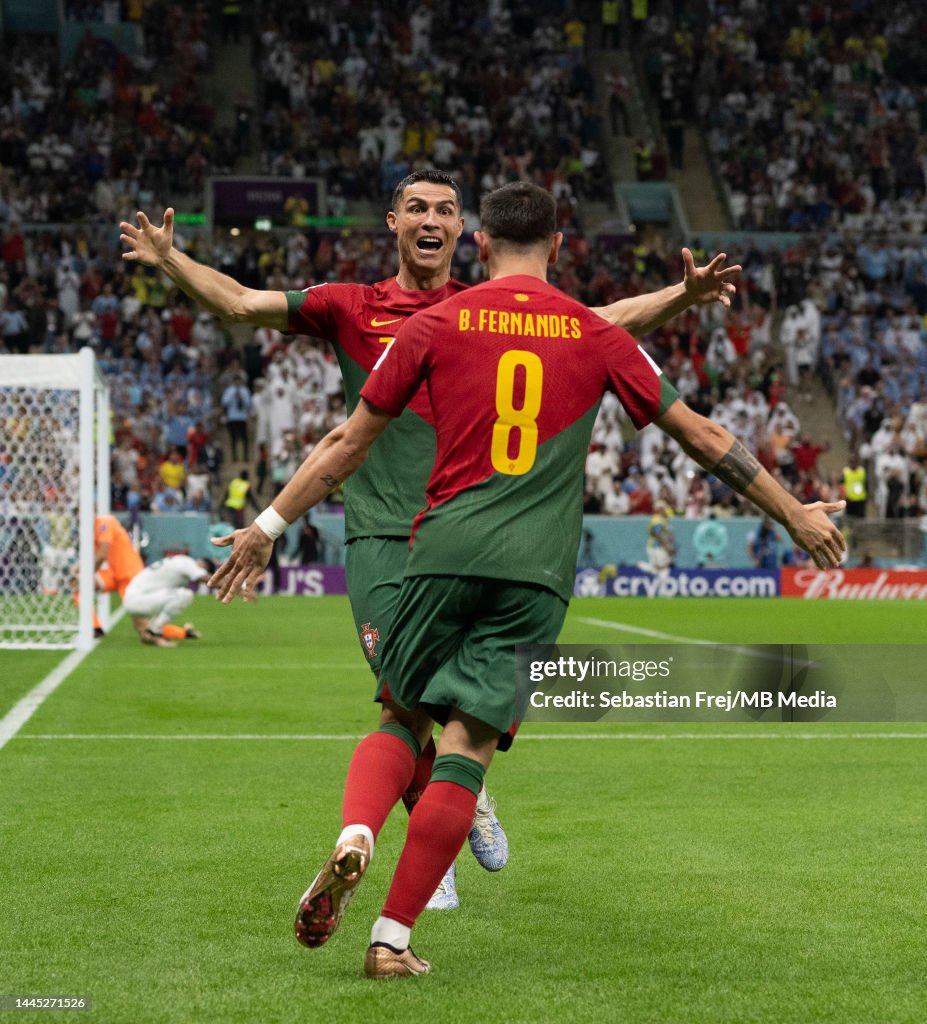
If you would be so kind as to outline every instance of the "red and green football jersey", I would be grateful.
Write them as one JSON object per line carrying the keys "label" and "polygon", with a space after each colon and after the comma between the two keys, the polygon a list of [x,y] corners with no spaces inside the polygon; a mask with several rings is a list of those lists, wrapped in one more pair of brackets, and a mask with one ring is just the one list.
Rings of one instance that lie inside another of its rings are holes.
{"label": "red and green football jersey", "polygon": [[678,398],[676,391],[633,338],[542,280],[519,274],[478,285],[420,313],[400,329],[388,353],[361,390],[361,395],[383,411],[398,416],[425,383],[437,432],[436,462],[427,488],[428,507],[416,518],[406,575],[467,575],[543,584],[568,601],[573,588],[577,550],[582,528],[582,492],[585,458],[600,400],[606,390],[614,391],[638,429],[660,415]]}
{"label": "red and green football jersey", "polygon": [[[326,284],[286,293],[289,306],[289,332],[327,339],[334,345],[343,378],[348,412],[353,411],[366,378],[405,319],[467,288],[453,279],[441,288],[423,291],[401,289],[393,277],[369,286],[347,283]],[[407,409],[385,432],[372,449],[364,466],[345,483],[345,539],[373,536],[409,537],[415,515],[425,507],[425,489],[435,457],[435,436],[425,391],[409,400]]]}

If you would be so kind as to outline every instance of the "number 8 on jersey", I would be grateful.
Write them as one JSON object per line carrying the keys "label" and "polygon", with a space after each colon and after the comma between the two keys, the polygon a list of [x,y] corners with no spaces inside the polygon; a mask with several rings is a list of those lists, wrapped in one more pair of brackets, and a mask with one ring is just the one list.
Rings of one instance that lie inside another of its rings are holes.
{"label": "number 8 on jersey", "polygon": [[[538,440],[537,418],[540,412],[543,382],[543,364],[537,354],[523,350],[509,350],[503,354],[498,363],[496,386],[496,409],[498,416],[493,428],[491,447],[491,463],[496,471],[509,475],[523,475],[531,469],[536,459]],[[524,394],[521,408],[515,408],[516,373],[519,367],[524,369]],[[517,452],[510,453],[512,432],[516,427],[519,431]]]}

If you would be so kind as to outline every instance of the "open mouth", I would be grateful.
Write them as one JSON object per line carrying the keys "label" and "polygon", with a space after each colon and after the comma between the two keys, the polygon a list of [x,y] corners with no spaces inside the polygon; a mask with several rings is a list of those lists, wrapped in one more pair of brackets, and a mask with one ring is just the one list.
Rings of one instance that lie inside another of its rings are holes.
{"label": "open mouth", "polygon": [[442,240],[434,236],[423,236],[417,240],[416,245],[419,250],[427,252],[437,252],[443,247]]}

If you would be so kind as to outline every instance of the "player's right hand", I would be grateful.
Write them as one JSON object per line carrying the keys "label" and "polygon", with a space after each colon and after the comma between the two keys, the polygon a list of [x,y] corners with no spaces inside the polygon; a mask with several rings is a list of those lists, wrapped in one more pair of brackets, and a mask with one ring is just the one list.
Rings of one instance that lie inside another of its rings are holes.
{"label": "player's right hand", "polygon": [[126,221],[120,223],[120,242],[129,247],[129,251],[122,253],[122,260],[137,261],[149,266],[156,266],[169,256],[173,242],[174,208],[166,208],[162,225],[159,229],[153,226],[143,211],[137,211],[138,228]]}
{"label": "player's right hand", "polygon": [[217,599],[228,605],[238,594],[245,600],[253,600],[257,585],[271,557],[273,542],[257,525],[253,524],[245,529],[240,529],[227,536],[212,539],[213,544],[220,547],[232,546],[233,550],[229,557],[206,582],[209,587],[215,589]]}

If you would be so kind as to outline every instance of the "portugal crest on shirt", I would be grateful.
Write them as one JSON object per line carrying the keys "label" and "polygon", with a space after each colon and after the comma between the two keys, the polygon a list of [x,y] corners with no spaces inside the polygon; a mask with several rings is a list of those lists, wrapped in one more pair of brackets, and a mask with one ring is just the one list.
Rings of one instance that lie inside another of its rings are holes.
{"label": "portugal crest on shirt", "polygon": [[369,657],[373,657],[375,653],[375,646],[379,639],[379,633],[377,629],[371,627],[370,623],[365,623],[362,627],[360,635],[365,648]]}

